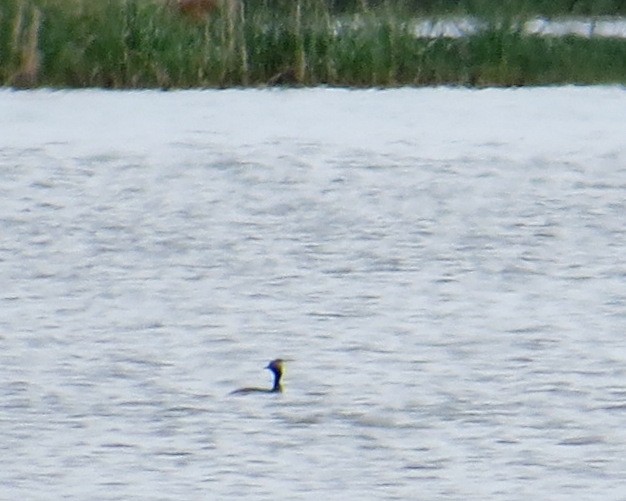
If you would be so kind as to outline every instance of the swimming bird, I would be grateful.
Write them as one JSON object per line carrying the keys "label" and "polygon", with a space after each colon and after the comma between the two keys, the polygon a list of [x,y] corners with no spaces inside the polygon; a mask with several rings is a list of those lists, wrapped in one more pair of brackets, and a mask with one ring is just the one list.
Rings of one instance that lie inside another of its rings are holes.
{"label": "swimming bird", "polygon": [[283,374],[283,359],[275,359],[268,364],[265,368],[270,370],[274,376],[274,381],[272,389],[267,388],[247,387],[238,389],[232,392],[231,395],[237,394],[237,395],[253,393],[281,393],[282,391],[281,378]]}

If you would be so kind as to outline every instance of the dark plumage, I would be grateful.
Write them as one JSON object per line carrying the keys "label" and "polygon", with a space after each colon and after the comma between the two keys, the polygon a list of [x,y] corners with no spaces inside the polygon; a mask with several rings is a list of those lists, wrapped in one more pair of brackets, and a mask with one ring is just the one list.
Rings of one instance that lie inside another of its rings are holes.
{"label": "dark plumage", "polygon": [[274,378],[274,383],[272,389],[252,387],[241,388],[231,392],[231,395],[238,395],[252,393],[278,393],[282,392],[281,378],[283,373],[283,359],[275,359],[269,363],[266,368],[273,372]]}

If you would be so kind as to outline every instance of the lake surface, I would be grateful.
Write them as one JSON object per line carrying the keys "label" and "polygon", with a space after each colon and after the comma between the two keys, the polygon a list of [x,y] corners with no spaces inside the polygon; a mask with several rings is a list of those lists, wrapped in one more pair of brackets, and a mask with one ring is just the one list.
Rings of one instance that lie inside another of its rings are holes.
{"label": "lake surface", "polygon": [[[112,92],[0,92],[0,498],[39,500],[305,499],[626,500],[626,90],[616,87],[509,90],[409,89],[387,91],[305,90],[271,91]],[[235,387],[271,384],[267,361],[286,358],[285,394],[228,396]]]}
{"label": "lake surface", "polygon": [[[517,28],[527,34],[551,37],[571,35],[589,38],[626,38],[626,17],[614,16],[601,16],[596,18],[573,17],[546,18],[538,17],[527,21]],[[469,17],[458,17],[460,18],[427,19],[417,22],[415,26],[416,36],[423,38],[459,38],[474,34],[480,31],[482,23],[477,19]]]}

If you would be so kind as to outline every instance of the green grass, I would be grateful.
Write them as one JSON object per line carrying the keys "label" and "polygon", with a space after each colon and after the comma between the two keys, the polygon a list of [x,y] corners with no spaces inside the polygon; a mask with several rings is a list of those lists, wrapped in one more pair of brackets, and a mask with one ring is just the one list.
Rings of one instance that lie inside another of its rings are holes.
{"label": "green grass", "polygon": [[[491,14],[522,15],[562,16],[566,15],[585,16],[596,16],[600,15],[609,16],[626,15],[626,2],[622,0],[403,0],[404,5],[420,15],[435,15],[448,14],[475,15],[482,16]],[[364,5],[375,7],[385,2],[385,0],[328,0],[328,4],[334,11],[349,11]]]}
{"label": "green grass", "polygon": [[[136,0],[5,0],[0,5],[0,84],[21,87],[49,86],[54,87],[162,88],[260,86],[271,81],[312,85],[353,86],[357,87],[448,84],[486,86],[532,85],[566,83],[626,83],[626,40],[528,36],[516,27],[531,10],[532,0],[518,0],[514,9],[505,10],[510,1],[473,0],[455,4],[484,19],[488,27],[478,34],[459,39],[417,39],[412,31],[416,13],[409,2],[360,1],[350,10],[343,4],[321,0],[248,0],[237,9],[226,9],[202,22],[186,19],[162,1]],[[437,2],[423,2],[430,9]],[[608,6],[611,0],[596,2]]]}

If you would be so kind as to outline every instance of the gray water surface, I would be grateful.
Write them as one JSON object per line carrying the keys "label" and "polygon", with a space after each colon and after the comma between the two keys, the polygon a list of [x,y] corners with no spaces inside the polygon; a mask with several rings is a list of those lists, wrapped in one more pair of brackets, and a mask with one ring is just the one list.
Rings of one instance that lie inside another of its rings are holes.
{"label": "gray water surface", "polygon": [[[280,131],[272,114],[238,116],[230,106],[232,94],[101,93],[1,94],[15,121],[2,123],[8,139],[13,126],[32,131],[32,145],[7,140],[0,152],[0,499],[162,500],[179,499],[543,499],[626,500],[626,167],[620,144],[608,142],[582,159],[573,140],[558,154],[506,154],[521,147],[541,150],[543,143],[524,144],[526,128],[464,142],[460,138],[482,134],[450,119],[449,148],[427,152],[400,134],[396,143],[324,141],[313,133],[333,91],[238,94],[295,118]],[[398,114],[407,93],[340,93],[344,106],[329,118],[330,136],[342,129],[375,130],[374,124],[430,120],[428,113],[376,115],[364,124],[355,110],[395,98]],[[266,362],[277,357],[288,359],[284,395],[228,396],[238,386],[271,384]],[[159,149],[148,130],[186,106],[205,110],[197,120],[176,122],[176,134]],[[453,91],[464,115],[483,128],[494,112],[475,92]],[[601,115],[594,121],[563,104],[555,123],[598,132],[614,126]],[[135,120],[133,140],[105,140],[103,131],[117,132],[111,109],[117,107],[125,123]],[[512,105],[511,118],[529,108],[514,92],[499,98]],[[76,113],[86,100],[102,108],[89,109],[90,122],[78,121]],[[60,132],[48,124],[58,109],[68,109]],[[538,108],[556,92],[537,89]],[[131,99],[145,102],[145,110],[124,110]],[[222,124],[242,121],[240,137]],[[616,106],[626,109],[626,96],[617,93]],[[414,89],[411,103],[425,95]]]}

